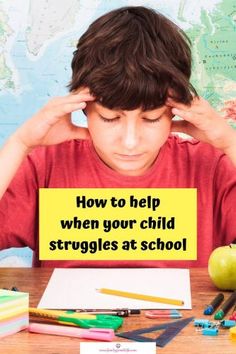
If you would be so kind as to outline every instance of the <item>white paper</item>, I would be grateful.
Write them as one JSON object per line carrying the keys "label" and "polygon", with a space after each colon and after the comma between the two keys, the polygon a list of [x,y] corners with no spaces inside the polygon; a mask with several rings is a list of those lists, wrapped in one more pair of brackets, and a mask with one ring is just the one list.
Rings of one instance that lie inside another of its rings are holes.
{"label": "white paper", "polygon": [[[115,309],[119,308],[140,309],[191,309],[191,300],[190,277],[188,269],[180,269],[140,268],[118,268],[113,269],[90,268],[66,269],[55,269],[50,279],[46,289],[38,306],[39,308],[58,309]],[[127,298],[99,293],[96,289],[106,288],[166,298],[176,299],[184,301],[184,306],[170,305]]]}

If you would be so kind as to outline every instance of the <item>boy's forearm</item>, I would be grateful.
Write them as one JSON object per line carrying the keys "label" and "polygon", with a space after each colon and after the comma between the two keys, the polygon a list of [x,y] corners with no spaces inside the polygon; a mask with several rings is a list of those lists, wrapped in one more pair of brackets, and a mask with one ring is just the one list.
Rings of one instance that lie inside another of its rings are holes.
{"label": "boy's forearm", "polygon": [[3,147],[0,151],[0,199],[1,199],[18,169],[24,159],[30,151],[29,149],[22,144],[16,139],[13,134],[7,141]]}

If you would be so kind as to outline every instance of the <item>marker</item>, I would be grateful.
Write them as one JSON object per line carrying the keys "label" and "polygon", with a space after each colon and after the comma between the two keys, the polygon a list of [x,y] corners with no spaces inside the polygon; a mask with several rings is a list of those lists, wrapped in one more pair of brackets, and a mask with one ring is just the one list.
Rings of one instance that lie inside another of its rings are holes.
{"label": "marker", "polygon": [[233,310],[233,312],[231,316],[228,318],[231,320],[235,320],[236,322],[236,305]]}
{"label": "marker", "polygon": [[134,293],[123,291],[111,289],[103,288],[99,289],[97,289],[97,291],[103,294],[112,295],[129,298],[141,300],[146,301],[162,303],[167,304],[175,305],[179,306],[183,306],[184,305],[184,301],[180,300],[154,296]]}
{"label": "marker", "polygon": [[219,311],[215,314],[214,319],[217,320],[222,320],[227,313],[234,305],[236,301],[236,291],[234,291],[224,303]]}
{"label": "marker", "polygon": [[76,337],[80,338],[97,340],[102,341],[112,341],[114,338],[114,330],[112,329],[91,328],[85,330],[77,328],[71,327],[61,326],[55,325],[51,325],[36,323],[31,323],[28,327],[28,331],[31,332],[43,334],[59,335],[64,336]]}
{"label": "marker", "polygon": [[122,317],[127,317],[130,315],[137,315],[141,313],[141,310],[137,309],[131,309],[133,310],[126,309],[108,310],[98,310],[91,309],[87,310],[75,310],[76,313],[85,314],[96,314],[111,315],[115,316],[114,315]]}
{"label": "marker", "polygon": [[221,293],[219,293],[205,309],[204,311],[204,315],[212,315],[219,305],[221,304],[224,299],[224,295]]}

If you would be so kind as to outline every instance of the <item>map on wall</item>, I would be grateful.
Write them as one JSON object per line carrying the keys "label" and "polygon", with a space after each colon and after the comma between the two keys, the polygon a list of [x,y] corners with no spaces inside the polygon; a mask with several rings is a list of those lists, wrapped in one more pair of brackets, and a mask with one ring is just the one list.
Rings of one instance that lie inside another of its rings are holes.
{"label": "map on wall", "polygon": [[[0,0],[0,146],[13,131],[42,107],[52,97],[66,94],[71,75],[70,63],[78,39],[94,19],[115,8],[123,6],[135,6],[142,5],[154,8],[169,18],[186,31],[192,42],[193,58],[193,71],[191,80],[200,95],[207,99],[219,112],[224,105],[225,101],[236,98],[236,0],[154,0],[150,1],[116,0],[68,0],[64,1],[52,0]],[[0,261],[7,255],[9,259],[7,265],[23,266],[19,261],[20,257],[25,259],[23,264],[30,265],[32,253],[29,249],[11,249],[0,252]],[[86,124],[85,117],[79,113],[74,120],[80,124]],[[236,128],[236,123],[233,119],[228,121]]]}
{"label": "map on wall", "polygon": [[[132,5],[142,5],[152,7],[167,16],[185,30],[192,42],[193,56],[193,72],[191,81],[200,95],[209,100],[214,107],[220,111],[226,101],[236,97],[236,0],[197,0],[161,0],[150,1],[68,0],[61,2],[54,0],[0,0],[0,145],[22,122],[30,117],[52,97],[66,94],[71,74],[70,63],[78,39],[94,19],[106,12],[118,7]],[[78,119],[81,124],[85,124],[85,118],[81,115]],[[236,122],[232,120],[228,122],[236,127]]]}

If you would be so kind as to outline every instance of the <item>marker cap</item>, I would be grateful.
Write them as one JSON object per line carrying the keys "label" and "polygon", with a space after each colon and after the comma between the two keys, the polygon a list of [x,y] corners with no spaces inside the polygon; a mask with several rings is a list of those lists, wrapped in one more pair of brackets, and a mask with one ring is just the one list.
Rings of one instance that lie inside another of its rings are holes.
{"label": "marker cap", "polygon": [[213,306],[209,305],[208,305],[204,311],[204,315],[211,315],[214,311],[214,310]]}
{"label": "marker cap", "polygon": [[215,314],[214,319],[217,320],[222,320],[223,319],[225,314],[224,315],[224,311],[220,310]]}

